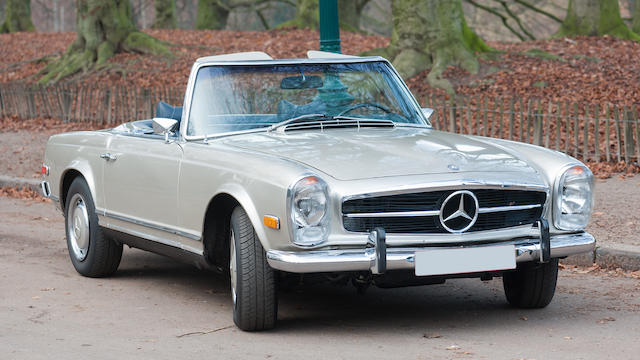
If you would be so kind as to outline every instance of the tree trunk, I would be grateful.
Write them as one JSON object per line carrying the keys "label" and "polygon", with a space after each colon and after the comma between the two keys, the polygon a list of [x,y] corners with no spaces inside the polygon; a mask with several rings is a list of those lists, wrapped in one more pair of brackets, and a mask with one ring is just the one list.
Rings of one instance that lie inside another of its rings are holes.
{"label": "tree trunk", "polygon": [[219,0],[198,0],[198,5],[196,19],[196,29],[223,29],[226,27],[227,21],[230,11],[228,7]]}
{"label": "tree trunk", "polygon": [[633,12],[632,17],[633,15],[632,24],[632,31],[637,34],[640,34],[640,0],[635,0],[633,8]]}
{"label": "tree trunk", "polygon": [[29,31],[34,31],[35,29],[31,20],[30,1],[28,0],[7,0],[4,13],[5,15],[4,21],[0,26],[0,33],[9,33]]}
{"label": "tree trunk", "polygon": [[[277,27],[285,27],[308,28],[314,30],[319,29],[319,0],[298,0],[296,7],[296,18],[283,23]],[[355,32],[360,31],[360,20],[362,12],[365,6],[370,0],[338,0],[338,11],[340,28],[347,31]]]}
{"label": "tree trunk", "polygon": [[159,29],[173,29],[177,27],[176,11],[176,7],[175,0],[155,0],[155,19],[152,28]]}
{"label": "tree trunk", "polygon": [[611,35],[623,39],[640,40],[640,35],[634,33],[625,25],[621,17],[618,0],[569,0],[569,4],[566,16],[559,30],[554,36],[558,37],[569,36],[577,36],[581,35],[594,36]]}
{"label": "tree trunk", "polygon": [[298,0],[296,4],[296,15],[294,19],[284,22],[277,27],[284,27],[307,28],[314,30],[319,29],[319,0]]}
{"label": "tree trunk", "polygon": [[48,65],[42,72],[44,76],[39,80],[43,84],[53,80],[55,82],[62,78],[73,74],[81,70],[86,71],[96,65],[102,65],[118,51],[145,53],[167,56],[171,55],[170,51],[160,42],[147,34],[137,31],[132,18],[130,0],[77,0],[76,14],[77,18],[77,38],[70,46],[60,60]]}
{"label": "tree trunk", "polygon": [[370,0],[338,0],[338,4],[340,27],[344,30],[348,31],[355,32],[361,31],[360,22],[363,9]]}
{"label": "tree trunk", "polygon": [[403,78],[411,78],[426,69],[431,68],[427,78],[428,83],[432,86],[443,89],[450,93],[454,93],[453,87],[449,81],[441,76],[448,66],[457,65],[471,73],[477,73],[479,65],[475,53],[491,51],[490,47],[467,26],[462,9],[461,0],[392,0],[393,26],[391,42],[387,48],[377,49],[364,54],[371,55],[381,55],[390,59]]}

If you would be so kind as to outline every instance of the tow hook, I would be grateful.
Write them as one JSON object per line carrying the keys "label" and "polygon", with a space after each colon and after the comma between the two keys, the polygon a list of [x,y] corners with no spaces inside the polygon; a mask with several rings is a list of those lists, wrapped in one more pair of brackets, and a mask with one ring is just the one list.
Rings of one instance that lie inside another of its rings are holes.
{"label": "tow hook", "polygon": [[387,264],[386,253],[386,233],[384,229],[377,227],[369,233],[367,247],[373,247],[374,249],[373,260],[372,258],[370,269],[372,274],[376,274],[377,275],[386,273]]}

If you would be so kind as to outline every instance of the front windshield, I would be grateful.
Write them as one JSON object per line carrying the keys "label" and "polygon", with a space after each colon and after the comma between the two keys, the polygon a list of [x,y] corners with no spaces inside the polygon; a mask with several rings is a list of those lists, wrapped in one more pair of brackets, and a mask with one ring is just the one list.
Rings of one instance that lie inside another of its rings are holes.
{"label": "front windshield", "polygon": [[364,62],[362,63],[331,64],[240,65],[210,66],[201,68],[197,74],[187,130],[187,136],[202,136],[228,132],[264,128],[292,118],[310,114],[320,114],[332,117],[337,116],[392,120],[397,123],[416,124],[425,124],[423,117],[385,62]]}

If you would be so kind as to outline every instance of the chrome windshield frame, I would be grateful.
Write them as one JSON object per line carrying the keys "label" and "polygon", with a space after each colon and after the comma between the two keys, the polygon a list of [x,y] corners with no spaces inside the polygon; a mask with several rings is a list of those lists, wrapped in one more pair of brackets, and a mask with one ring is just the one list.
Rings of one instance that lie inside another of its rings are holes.
{"label": "chrome windshield frame", "polygon": [[376,62],[381,62],[388,66],[391,74],[399,84],[399,88],[403,95],[407,97],[407,103],[413,105],[416,116],[424,122],[424,124],[410,124],[415,126],[431,128],[432,126],[428,119],[425,118],[421,111],[421,107],[396,70],[389,61],[381,57],[374,57],[333,58],[321,59],[289,59],[269,60],[215,61],[196,61],[193,66],[188,80],[183,107],[182,120],[180,126],[180,132],[181,141],[201,141],[205,139],[212,139],[220,137],[250,132],[265,132],[270,128],[267,127],[245,131],[224,132],[215,134],[191,136],[187,135],[187,130],[190,119],[190,114],[197,73],[202,68],[212,66],[245,66],[266,65],[325,64],[346,64]]}

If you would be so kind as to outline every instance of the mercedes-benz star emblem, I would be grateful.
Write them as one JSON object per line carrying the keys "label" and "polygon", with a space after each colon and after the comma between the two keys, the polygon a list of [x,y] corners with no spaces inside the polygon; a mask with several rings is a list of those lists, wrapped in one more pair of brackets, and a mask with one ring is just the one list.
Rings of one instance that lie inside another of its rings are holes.
{"label": "mercedes-benz star emblem", "polygon": [[479,206],[477,198],[472,192],[465,190],[459,190],[449,195],[443,202],[441,207],[439,216],[441,225],[448,231],[452,233],[461,233],[466,231],[474,225],[477,219]]}

